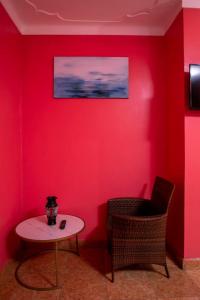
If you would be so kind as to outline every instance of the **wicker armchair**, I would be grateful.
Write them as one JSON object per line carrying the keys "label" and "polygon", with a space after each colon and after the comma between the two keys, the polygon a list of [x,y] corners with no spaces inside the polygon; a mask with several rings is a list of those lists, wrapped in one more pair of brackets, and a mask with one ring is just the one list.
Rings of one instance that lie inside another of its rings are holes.
{"label": "wicker armchair", "polygon": [[164,266],[168,278],[169,278],[169,274],[166,261],[166,228],[168,209],[174,190],[174,184],[160,177],[156,177],[150,200],[134,198],[116,198],[108,200],[108,232],[109,252],[111,253],[112,261],[112,282],[114,282],[114,271],[129,265],[136,264],[156,264]]}

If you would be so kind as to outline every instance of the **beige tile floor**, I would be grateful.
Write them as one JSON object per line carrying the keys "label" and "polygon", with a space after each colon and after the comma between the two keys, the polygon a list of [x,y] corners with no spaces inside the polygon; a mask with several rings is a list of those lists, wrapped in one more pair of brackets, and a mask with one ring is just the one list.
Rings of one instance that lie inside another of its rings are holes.
{"label": "beige tile floor", "polygon": [[[200,266],[188,271],[180,270],[172,261],[168,259],[168,264],[171,276],[170,280],[165,277],[164,268],[157,266],[150,267],[147,269],[136,267],[121,271],[116,271],[115,283],[111,283],[110,279],[111,277],[108,269],[109,265],[109,259],[107,256],[106,251],[89,248],[81,249],[81,257],[77,256],[69,252],[59,252],[58,256],[59,266],[59,277],[61,288],[53,291],[33,291],[20,286],[15,279],[14,273],[18,262],[14,261],[10,262],[1,274],[0,281],[0,299],[3,300],[62,300],[145,300],[200,300]],[[53,253],[45,253],[26,262],[21,268],[19,274],[21,279],[30,284],[40,286],[49,286],[55,281],[54,264],[54,257]]]}

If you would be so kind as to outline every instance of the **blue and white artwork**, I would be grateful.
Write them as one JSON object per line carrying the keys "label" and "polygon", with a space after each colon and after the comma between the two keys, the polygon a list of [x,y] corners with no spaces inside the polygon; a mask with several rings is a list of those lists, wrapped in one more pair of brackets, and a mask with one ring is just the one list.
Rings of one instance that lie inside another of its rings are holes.
{"label": "blue and white artwork", "polygon": [[128,98],[128,57],[54,57],[54,97],[57,98]]}

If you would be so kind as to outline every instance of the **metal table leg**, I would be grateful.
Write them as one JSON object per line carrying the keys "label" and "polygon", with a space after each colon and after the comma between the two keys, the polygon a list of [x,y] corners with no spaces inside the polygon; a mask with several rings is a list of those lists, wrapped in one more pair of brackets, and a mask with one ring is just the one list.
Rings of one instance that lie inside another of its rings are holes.
{"label": "metal table leg", "polygon": [[[15,277],[19,284],[20,284],[24,287],[32,290],[41,291],[45,291],[58,289],[60,288],[59,284],[58,263],[58,251],[60,251],[71,252],[75,254],[80,255],[79,251],[78,236],[77,234],[76,237],[76,247],[75,251],[73,250],[62,249],[58,249],[58,242],[55,242],[55,248],[53,249],[41,251],[38,253],[27,257],[22,261],[19,263],[15,271]],[[49,287],[37,287],[27,284],[21,280],[18,273],[20,268],[25,262],[33,257],[40,255],[42,253],[47,252],[51,252],[54,251],[55,255],[55,284],[51,284],[53,285]]]}
{"label": "metal table leg", "polygon": [[57,256],[58,252],[58,246],[56,241],[55,243],[55,262],[56,276],[56,286],[58,289],[58,269],[57,258],[58,254]]}
{"label": "metal table leg", "polygon": [[76,233],[76,252],[79,257],[80,255],[79,248],[78,239],[78,235]]}
{"label": "metal table leg", "polygon": [[39,291],[43,291],[54,290],[59,288],[58,283],[58,278],[57,261],[57,250],[52,250],[55,251],[56,261],[56,285],[53,285],[49,287],[38,287],[30,285],[22,281],[19,276],[19,272],[18,274],[20,268],[23,264],[24,263],[31,258],[37,256],[42,253],[46,252],[47,251],[42,251],[39,253],[32,255],[25,259],[23,261],[19,263],[15,271],[15,277],[18,283],[24,287],[29,289]]}

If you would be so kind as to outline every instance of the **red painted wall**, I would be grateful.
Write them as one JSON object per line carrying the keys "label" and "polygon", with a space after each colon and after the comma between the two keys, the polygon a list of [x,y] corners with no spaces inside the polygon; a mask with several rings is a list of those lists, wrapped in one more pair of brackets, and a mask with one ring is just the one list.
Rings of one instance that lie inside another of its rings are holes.
{"label": "red painted wall", "polygon": [[182,258],[184,255],[184,170],[184,116],[185,112],[184,99],[184,64],[183,41],[183,14],[181,12],[171,26],[165,36],[166,50],[166,65],[165,63],[167,78],[167,177],[175,183],[176,187],[172,203],[169,211],[168,234],[168,241],[170,245],[170,249],[176,257]]}
{"label": "red painted wall", "polygon": [[[148,196],[156,174],[163,175],[165,171],[166,143],[166,128],[165,73],[166,63],[164,57],[164,45],[162,37],[94,36],[32,36],[23,38],[24,48],[24,69],[23,128],[23,181],[24,205],[27,216],[43,213],[47,195],[57,195],[60,211],[81,216],[86,220],[86,229],[82,236],[84,238],[99,240],[104,238],[105,222],[105,203],[110,197],[125,196]],[[53,99],[53,56],[129,56],[129,100],[101,100],[87,99],[59,100]]]}
{"label": "red painted wall", "polygon": [[[185,258],[191,258],[200,257],[200,233],[199,235],[200,219],[199,215],[200,207],[200,187],[199,183],[200,175],[200,142],[199,138],[200,126],[200,111],[192,111],[187,109],[187,112],[185,118]],[[199,36],[200,18],[200,9],[184,9],[184,57],[186,84],[187,89],[186,100],[188,104],[189,79],[188,72],[190,63],[195,63],[200,64],[200,40]]]}
{"label": "red painted wall", "polygon": [[[5,137],[2,141],[0,156],[2,167],[0,171],[3,179],[0,186],[5,204],[0,213],[0,224],[2,244],[1,252],[2,262],[9,256],[10,243],[13,245],[13,228],[23,214],[23,218],[43,213],[47,195],[58,195],[59,211],[78,215],[86,219],[86,229],[81,238],[100,240],[105,238],[106,199],[124,195],[148,197],[156,174],[166,176],[176,183],[176,193],[170,213],[170,220],[168,228],[168,238],[171,249],[179,256],[183,257],[184,151],[189,146],[184,140],[184,100],[183,45],[183,24],[182,13],[175,21],[165,37],[91,36],[24,36],[22,39],[1,7],[0,16],[1,24],[0,31],[2,43],[0,50],[1,117],[0,122],[1,136]],[[129,56],[129,100],[66,99],[60,100],[53,99],[53,58],[55,56]],[[189,236],[188,229],[193,223],[188,221],[190,216],[198,218],[192,207],[185,216],[188,222],[186,232]],[[21,130],[20,100],[21,96],[21,79],[23,79],[23,101],[22,105],[23,117],[23,125]],[[198,172],[190,168],[186,158],[186,164],[190,173],[197,182]],[[23,148],[23,171],[20,170],[20,148]],[[23,201],[21,206],[20,189],[20,177],[23,182]],[[193,185],[186,193],[188,199],[195,190]],[[195,135],[191,136],[188,130],[188,135],[196,148]],[[23,74],[21,68],[21,55],[23,54]],[[194,126],[191,121],[187,129],[192,130]],[[24,133],[21,141],[20,132]],[[196,253],[186,249],[188,253]],[[194,242],[195,232],[192,236]]]}
{"label": "red painted wall", "polygon": [[15,239],[14,228],[20,217],[21,212],[20,183],[20,110],[20,102],[21,92],[20,88],[21,84],[21,41],[20,35],[5,12],[1,5],[0,6],[0,79],[0,160],[0,198],[1,196],[0,210],[0,268],[4,264],[7,258],[12,254],[15,249]]}

